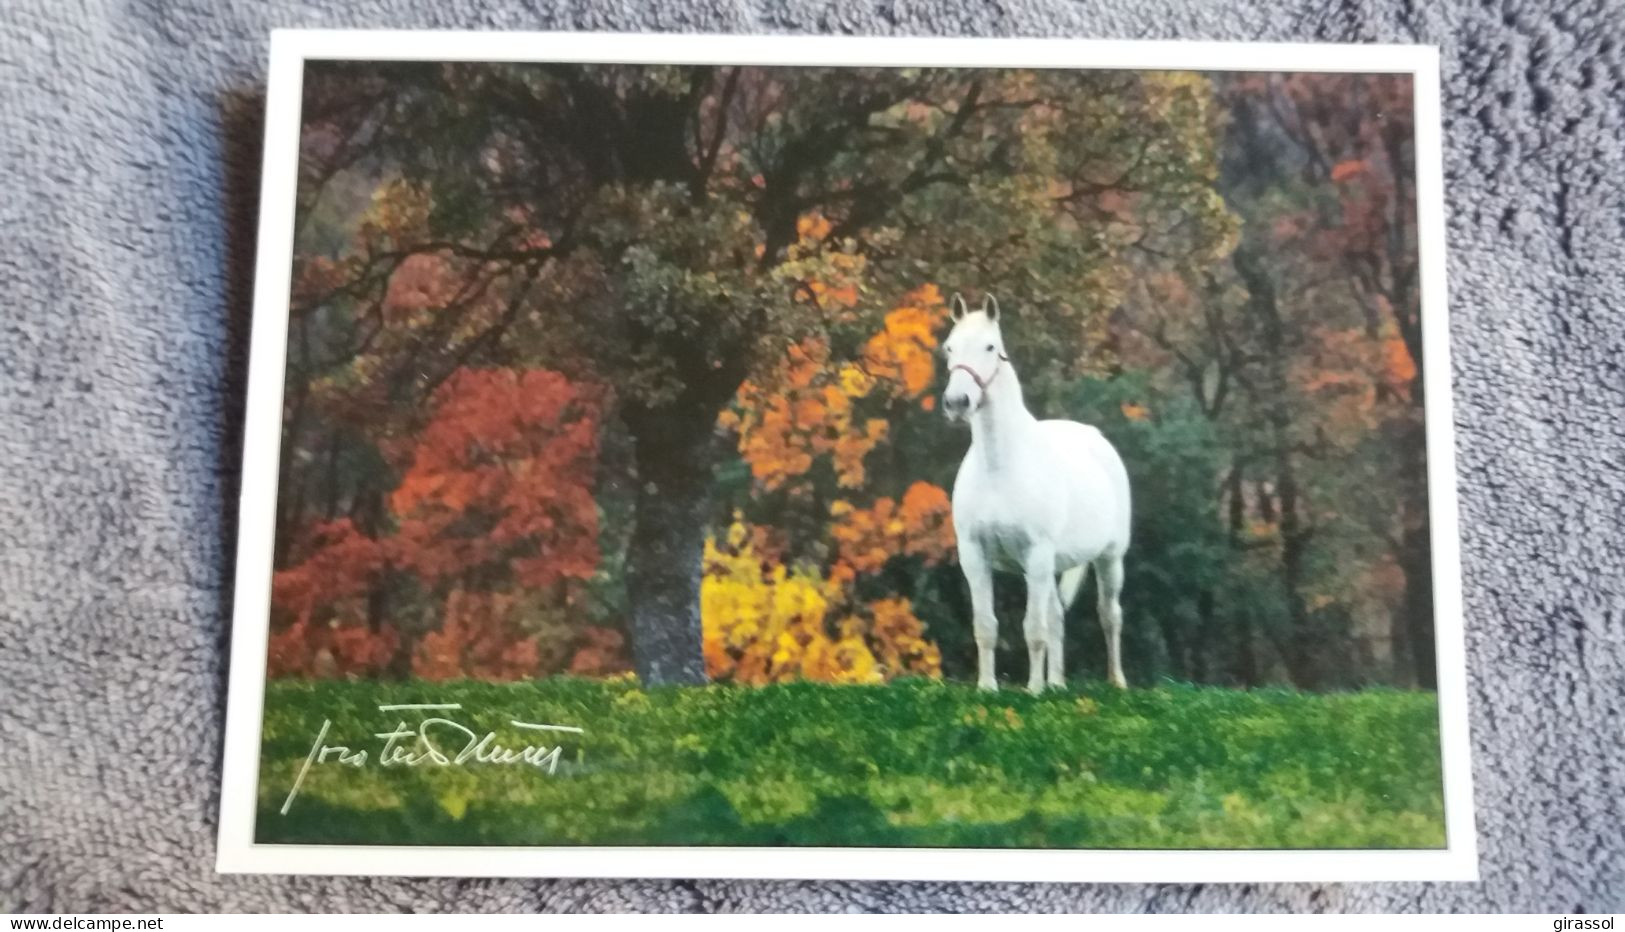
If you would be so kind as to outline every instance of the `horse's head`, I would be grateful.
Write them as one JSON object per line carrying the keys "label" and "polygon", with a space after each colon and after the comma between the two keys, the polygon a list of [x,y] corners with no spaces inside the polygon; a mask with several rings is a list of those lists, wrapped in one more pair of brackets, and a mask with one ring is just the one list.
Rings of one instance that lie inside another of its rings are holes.
{"label": "horse's head", "polygon": [[963,298],[956,293],[952,298],[951,309],[954,327],[943,344],[944,359],[949,368],[949,375],[942,399],[943,410],[950,420],[967,420],[983,404],[994,381],[1008,363],[999,323],[999,306],[991,295],[986,296],[980,311],[968,311]]}

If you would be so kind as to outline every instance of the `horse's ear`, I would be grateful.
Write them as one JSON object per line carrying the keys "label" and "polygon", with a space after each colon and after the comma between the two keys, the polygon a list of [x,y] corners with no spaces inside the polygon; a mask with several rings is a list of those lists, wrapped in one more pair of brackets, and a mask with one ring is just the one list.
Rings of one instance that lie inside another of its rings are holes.
{"label": "horse's ear", "polygon": [[952,295],[951,302],[951,317],[953,321],[958,322],[967,314],[967,306],[962,296],[957,292]]}
{"label": "horse's ear", "polygon": [[997,322],[999,318],[1000,314],[998,302],[992,294],[988,294],[984,298],[982,310],[991,322]]}

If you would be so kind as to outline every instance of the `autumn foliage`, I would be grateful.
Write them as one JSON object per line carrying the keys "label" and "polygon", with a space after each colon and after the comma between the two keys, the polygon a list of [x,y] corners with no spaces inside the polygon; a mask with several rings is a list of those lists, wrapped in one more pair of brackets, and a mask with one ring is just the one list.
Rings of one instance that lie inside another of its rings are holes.
{"label": "autumn foliage", "polygon": [[414,675],[433,681],[467,678],[501,681],[525,678],[536,674],[539,655],[536,635],[527,635],[517,627],[514,615],[516,597],[507,594],[475,593],[455,588],[447,597],[440,628],[424,636],[414,651],[412,665]]}
{"label": "autumn foliage", "polygon": [[[548,370],[458,369],[434,392],[428,419],[405,450],[401,479],[388,498],[388,522],[374,534],[363,533],[349,517],[315,525],[301,546],[303,558],[273,576],[273,603],[289,623],[272,637],[271,675],[375,675],[391,663],[402,641],[392,620],[369,616],[368,600],[377,598],[391,574],[409,576],[427,595],[441,594],[437,626],[420,638],[409,656],[412,672],[428,679],[468,678],[511,679],[537,674],[541,656],[536,633],[524,630],[516,595],[493,587],[548,591],[590,578],[598,566],[598,509],[592,491],[598,440],[598,409],[593,393]],[[586,669],[614,669],[603,636],[584,631],[566,636],[589,652],[585,658],[564,656],[562,661]]]}
{"label": "autumn foliage", "polygon": [[[853,359],[837,359],[825,339],[807,339],[793,345],[762,378],[745,382],[718,424],[738,437],[738,450],[760,489],[820,503],[834,495],[823,508],[827,558],[799,557],[766,543],[775,536],[766,528],[735,523],[722,543],[708,541],[701,606],[708,671],[712,677],[759,684],[794,677],[842,682],[871,682],[906,673],[935,675],[940,672],[940,650],[928,641],[907,597],[887,597],[856,606],[850,588],[859,578],[878,575],[893,558],[919,558],[926,567],[950,559],[954,542],[948,492],[927,481],[913,481],[900,496],[874,495],[866,458],[889,441],[889,426],[899,406],[917,413],[930,411],[937,366],[935,352],[948,315],[942,291],[930,282],[907,291],[882,315],[879,328],[860,343]],[[815,279],[808,288],[822,300],[845,308],[860,299],[842,287],[824,287]],[[813,217],[800,225],[803,236],[827,231],[827,222]],[[817,480],[822,473],[833,478],[833,489]],[[868,490],[867,506],[851,501]]]}
{"label": "autumn foliage", "polygon": [[[1335,687],[1372,681],[1428,685],[1432,642],[1411,90],[1406,76],[999,69],[814,69],[327,63],[307,73],[274,568],[270,672],[281,676],[515,679],[548,674],[641,675],[658,682],[881,682],[903,675],[962,675],[974,654],[964,584],[956,566],[950,489],[969,438],[935,411],[949,291],[997,295],[1006,312],[1005,343],[1034,415],[1094,423],[1124,455],[1136,493],[1126,597],[1129,672],[1207,682]],[[1099,668],[1096,638],[1068,650],[1071,676]]]}
{"label": "autumn foliage", "polygon": [[478,570],[509,573],[524,588],[545,588],[566,579],[589,579],[597,565],[597,510],[591,483],[599,439],[597,409],[591,395],[553,371],[457,370],[436,393],[433,417],[417,437],[410,466],[389,499],[400,525],[391,549],[397,565],[429,584],[464,577]]}
{"label": "autumn foliage", "polygon": [[929,565],[951,557],[954,545],[951,506],[948,495],[942,488],[922,481],[912,483],[899,503],[890,497],[880,497],[869,508],[857,508],[845,500],[837,500],[831,507],[831,535],[837,546],[837,567],[841,573],[851,575],[876,573],[894,556],[919,556]]}
{"label": "autumn foliage", "polygon": [[735,522],[723,541],[707,540],[702,598],[704,652],[711,677],[754,685],[801,678],[840,683],[877,683],[902,675],[940,676],[940,651],[923,636],[923,625],[907,599],[889,598],[858,605],[840,579],[823,579],[814,568],[762,560],[745,525]]}

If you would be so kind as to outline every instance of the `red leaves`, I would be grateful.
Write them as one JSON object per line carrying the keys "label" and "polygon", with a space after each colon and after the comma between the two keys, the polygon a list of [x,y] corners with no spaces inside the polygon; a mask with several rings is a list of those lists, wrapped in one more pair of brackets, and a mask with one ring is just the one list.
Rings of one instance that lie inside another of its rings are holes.
{"label": "red leaves", "polygon": [[400,263],[389,280],[384,301],[384,309],[393,315],[409,315],[420,312],[437,310],[453,300],[461,284],[452,273],[444,256],[430,253],[410,255]]}
{"label": "red leaves", "polygon": [[619,631],[598,626],[587,626],[582,630],[581,643],[571,660],[568,672],[580,676],[605,676],[626,672],[629,668],[625,652],[625,638]]}
{"label": "red leaves", "polygon": [[386,563],[386,549],[377,541],[361,533],[349,518],[342,518],[335,521],[320,523],[310,529],[301,548],[311,554],[303,562],[278,572],[273,575],[273,605],[303,618],[319,608],[362,594]]}
{"label": "red leaves", "polygon": [[[270,675],[324,676],[379,672],[395,654],[400,640],[389,625],[373,626],[363,604],[389,571],[411,572],[432,593],[446,593],[442,627],[424,638],[412,655],[413,672],[432,680],[463,676],[505,680],[535,674],[539,660],[537,639],[514,628],[514,590],[548,590],[563,581],[590,579],[598,565],[598,509],[593,495],[599,408],[594,393],[548,370],[459,369],[434,393],[431,419],[407,444],[408,467],[388,501],[394,533],[365,534],[348,518],[313,525],[297,547],[303,558],[273,576],[273,608],[292,623],[271,638]],[[581,661],[585,667],[613,667],[617,648],[601,637],[588,643],[601,656]],[[510,590],[505,596],[477,590],[495,583]]]}
{"label": "red leaves", "polygon": [[411,465],[389,501],[400,520],[395,557],[400,565],[431,585],[482,565],[509,564],[519,584],[540,589],[567,578],[586,579],[596,570],[598,520],[592,485],[597,453],[597,403],[558,373],[544,370],[460,369],[435,393],[435,415],[418,436]]}
{"label": "red leaves", "polygon": [[518,680],[535,675],[539,661],[537,636],[524,634],[516,626],[514,596],[489,593],[473,593],[454,588],[447,597],[440,629],[425,636],[414,651],[412,662],[413,673],[420,678],[433,681],[468,678],[496,681]]}
{"label": "red leaves", "polygon": [[310,677],[373,676],[386,667],[398,647],[399,637],[392,627],[385,625],[374,631],[361,623],[343,624],[336,620],[326,625],[310,622],[308,614],[300,617],[291,625],[271,636],[268,647],[268,675],[273,677],[296,676]]}

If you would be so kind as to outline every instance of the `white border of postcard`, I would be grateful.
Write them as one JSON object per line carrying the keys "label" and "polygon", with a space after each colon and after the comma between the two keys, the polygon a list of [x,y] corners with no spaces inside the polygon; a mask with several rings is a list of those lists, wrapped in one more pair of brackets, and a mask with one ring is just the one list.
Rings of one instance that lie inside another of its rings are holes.
{"label": "white border of postcard", "polygon": [[[569,33],[277,30],[271,36],[261,206],[248,387],[217,869],[223,872],[461,876],[755,878],[1120,882],[1217,882],[1477,880],[1478,873],[1469,748],[1445,270],[1438,52],[1435,47],[1024,39],[673,35]],[[269,619],[271,570],[304,65],[309,60],[545,61],[674,64],[843,65],[1408,73],[1415,76],[1415,139],[1423,316],[1427,446],[1433,537],[1439,710],[1444,776],[1447,848],[1435,850],[1112,850],[658,847],[470,847],[270,845],[253,842]]]}

